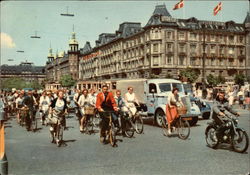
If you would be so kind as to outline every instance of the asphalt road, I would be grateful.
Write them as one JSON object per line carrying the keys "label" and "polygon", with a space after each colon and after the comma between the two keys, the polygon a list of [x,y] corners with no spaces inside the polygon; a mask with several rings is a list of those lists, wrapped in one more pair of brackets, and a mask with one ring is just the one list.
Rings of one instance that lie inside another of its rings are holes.
{"label": "asphalt road", "polygon": [[[250,171],[250,159],[249,153],[250,149],[244,154],[233,152],[227,145],[216,150],[207,147],[206,145],[204,132],[207,125],[208,120],[199,120],[196,126],[192,127],[189,140],[182,140],[177,137],[170,137],[163,136],[161,128],[155,126],[151,124],[151,120],[146,120],[145,133],[140,135],[136,134],[134,138],[127,138],[119,137],[118,147],[114,148],[109,145],[100,145],[98,133],[91,135],[81,134],[75,117],[67,118],[67,124],[70,128],[64,132],[64,139],[66,144],[59,148],[54,144],[50,143],[48,127],[42,126],[39,121],[39,130],[35,133],[26,131],[25,128],[18,126],[15,119],[7,121],[6,126],[6,150],[9,166],[9,175],[27,175],[31,174],[40,175],[73,175],[77,174],[81,175],[118,174],[131,174],[135,175],[146,174],[150,175],[155,174],[169,174],[216,175],[228,174],[239,175],[247,175]],[[240,110],[241,115],[240,122],[240,126],[247,130],[249,136],[250,133],[249,111]]]}

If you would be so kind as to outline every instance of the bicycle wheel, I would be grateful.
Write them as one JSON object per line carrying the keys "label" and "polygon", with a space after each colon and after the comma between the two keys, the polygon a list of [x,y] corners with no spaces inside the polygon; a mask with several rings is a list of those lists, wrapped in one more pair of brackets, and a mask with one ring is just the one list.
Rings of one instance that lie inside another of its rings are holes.
{"label": "bicycle wheel", "polygon": [[124,127],[125,131],[124,131],[126,136],[130,138],[133,137],[134,133],[134,130],[133,125],[131,120],[125,120],[125,127],[124,125],[125,129]]}
{"label": "bicycle wheel", "polygon": [[162,117],[162,131],[164,136],[168,136],[168,125],[165,117]]}
{"label": "bicycle wheel", "polygon": [[190,126],[188,122],[189,121],[183,120],[180,118],[178,122],[178,134],[179,138],[184,140],[188,138],[190,133]]}
{"label": "bicycle wheel", "polygon": [[93,127],[98,128],[99,128],[100,119],[100,115],[98,112],[97,114],[93,116]]}
{"label": "bicycle wheel", "polygon": [[249,140],[248,136],[246,132],[239,128],[236,128],[236,134],[232,136],[232,146],[235,151],[240,153],[244,153],[248,148],[249,144]]}
{"label": "bicycle wheel", "polygon": [[113,145],[113,148],[116,144],[116,133],[115,128],[113,122],[110,127],[109,134],[109,140],[112,147]]}
{"label": "bicycle wheel", "polygon": [[136,116],[135,121],[135,130],[137,134],[142,134],[144,128],[143,124],[143,120],[141,116]]}
{"label": "bicycle wheel", "polygon": [[86,122],[86,129],[89,134],[91,134],[92,131],[93,133],[93,126],[94,128],[93,120],[93,116],[89,116],[89,118]]}
{"label": "bicycle wheel", "polygon": [[32,120],[32,130],[34,133],[37,129],[37,120],[35,116],[34,116]]}
{"label": "bicycle wheel", "polygon": [[56,138],[56,143],[58,147],[60,147],[63,139],[63,126],[60,124],[57,125]]}

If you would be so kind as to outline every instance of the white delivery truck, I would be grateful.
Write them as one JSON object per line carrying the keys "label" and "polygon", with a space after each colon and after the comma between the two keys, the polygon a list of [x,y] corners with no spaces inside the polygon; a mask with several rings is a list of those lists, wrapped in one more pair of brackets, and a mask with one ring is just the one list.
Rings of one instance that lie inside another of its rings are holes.
{"label": "white delivery truck", "polygon": [[195,104],[190,102],[190,100],[189,96],[185,95],[184,88],[182,82],[172,79],[133,79],[129,80],[118,80],[116,84],[116,89],[121,91],[123,97],[127,91],[128,87],[133,87],[135,95],[142,106],[144,106],[144,111],[147,117],[148,116],[154,117],[154,121],[156,122],[158,126],[161,126],[162,122],[161,123],[162,116],[166,116],[166,105],[168,100],[167,99],[171,92],[172,93],[172,88],[177,87],[179,90],[179,94],[188,111],[186,115],[188,118],[189,116],[191,120],[197,118],[201,113],[199,107]]}

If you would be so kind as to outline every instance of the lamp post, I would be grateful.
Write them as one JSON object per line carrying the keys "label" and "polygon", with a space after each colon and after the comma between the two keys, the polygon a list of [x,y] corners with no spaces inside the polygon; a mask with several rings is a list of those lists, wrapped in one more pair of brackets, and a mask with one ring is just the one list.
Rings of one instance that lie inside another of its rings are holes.
{"label": "lamp post", "polygon": [[206,37],[205,28],[206,27],[205,24],[202,24],[203,34],[203,50],[202,65],[202,97],[205,98],[206,94],[206,89],[205,82],[206,84],[205,79],[205,66],[206,52],[205,54],[206,50],[206,45],[205,41]]}

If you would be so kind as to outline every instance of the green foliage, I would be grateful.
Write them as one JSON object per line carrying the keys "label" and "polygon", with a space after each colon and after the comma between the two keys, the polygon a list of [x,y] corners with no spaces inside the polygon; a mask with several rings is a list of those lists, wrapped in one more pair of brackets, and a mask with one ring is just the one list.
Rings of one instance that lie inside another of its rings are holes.
{"label": "green foliage", "polygon": [[41,89],[42,87],[39,83],[38,81],[27,82],[23,79],[18,77],[12,77],[14,78],[10,78],[4,79],[1,83],[1,88],[6,89],[10,89],[15,88],[20,90],[24,88],[30,88],[37,89]]}
{"label": "green foliage", "polygon": [[169,78],[170,79],[174,77],[170,74],[167,74],[165,78]]}
{"label": "green foliage", "polygon": [[218,85],[219,83],[217,77],[213,76],[214,75],[209,74],[206,78],[209,85],[213,86],[213,87]]}
{"label": "green foliage", "polygon": [[72,77],[71,75],[63,75],[60,80],[61,81],[59,81],[62,86],[65,87],[69,87],[74,86],[74,85],[76,82]]}
{"label": "green foliage", "polygon": [[209,85],[213,86],[213,87],[218,85],[219,84],[224,84],[226,81],[227,80],[223,77],[219,75],[220,76],[214,76],[210,74],[206,77],[207,79],[207,81]]}
{"label": "green foliage", "polygon": [[246,80],[246,78],[244,74],[236,74],[234,78],[235,84],[237,84],[241,86],[245,84],[244,83]]}
{"label": "green foliage", "polygon": [[192,68],[187,68],[185,69],[180,71],[180,75],[183,79],[185,76],[188,80],[188,82],[193,83],[198,79],[200,73],[198,73],[200,72]]}

